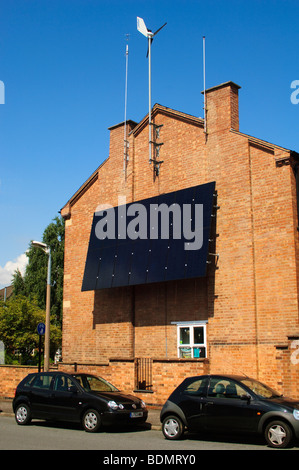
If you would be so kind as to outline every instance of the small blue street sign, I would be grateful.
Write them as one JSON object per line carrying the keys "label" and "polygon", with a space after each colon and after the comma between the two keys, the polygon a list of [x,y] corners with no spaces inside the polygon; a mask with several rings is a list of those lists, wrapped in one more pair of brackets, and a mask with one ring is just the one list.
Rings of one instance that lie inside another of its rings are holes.
{"label": "small blue street sign", "polygon": [[37,327],[37,331],[39,335],[44,335],[45,333],[45,324],[41,322],[42,323],[39,323]]}

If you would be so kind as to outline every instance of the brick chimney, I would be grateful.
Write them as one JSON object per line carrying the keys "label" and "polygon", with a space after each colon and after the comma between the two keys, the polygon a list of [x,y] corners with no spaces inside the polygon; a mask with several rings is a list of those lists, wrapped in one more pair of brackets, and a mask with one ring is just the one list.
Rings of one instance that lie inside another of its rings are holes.
{"label": "brick chimney", "polygon": [[210,134],[232,129],[239,130],[239,119],[238,96],[238,91],[240,86],[230,81],[225,83],[224,83],[206,90],[206,105],[207,133]]}
{"label": "brick chimney", "polygon": [[[114,160],[119,159],[123,160],[124,154],[124,129],[125,121],[115,125],[108,128],[110,132],[110,138],[109,157]],[[128,120],[126,121],[127,129],[126,133],[128,137],[129,134],[136,125],[136,121]]]}

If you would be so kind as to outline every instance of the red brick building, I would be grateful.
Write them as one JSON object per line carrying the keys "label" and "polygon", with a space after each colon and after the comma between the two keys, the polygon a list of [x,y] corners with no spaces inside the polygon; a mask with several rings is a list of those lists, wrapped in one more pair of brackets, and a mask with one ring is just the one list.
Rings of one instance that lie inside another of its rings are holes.
{"label": "red brick building", "polygon": [[[158,161],[164,161],[159,165],[149,162],[149,144],[148,115],[139,123],[127,121],[128,160],[124,158],[124,123],[110,127],[110,154],[60,211],[66,222],[62,364],[63,369],[89,369],[109,379],[123,390],[139,390],[148,403],[161,403],[185,375],[220,372],[241,372],[259,379],[286,393],[299,397],[299,363],[298,274],[299,262],[296,176],[299,157],[297,153],[240,132],[239,127],[238,97],[239,87],[231,81],[206,90],[206,127],[203,119],[156,104],[152,109],[154,152],[159,147]],[[211,237],[206,274],[200,277],[82,291],[82,286],[94,213],[100,204],[118,205],[120,196],[130,203],[215,181],[215,201],[211,221]]]}

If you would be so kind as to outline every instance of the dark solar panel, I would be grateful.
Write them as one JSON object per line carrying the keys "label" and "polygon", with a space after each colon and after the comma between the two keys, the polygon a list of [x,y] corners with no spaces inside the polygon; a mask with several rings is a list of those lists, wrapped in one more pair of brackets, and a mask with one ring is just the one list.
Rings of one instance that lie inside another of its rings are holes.
{"label": "dark solar panel", "polygon": [[94,214],[82,287],[82,291],[121,286],[143,284],[170,280],[174,280],[205,276],[208,252],[215,183],[213,182],[157,196],[118,207],[108,209],[104,212]]}

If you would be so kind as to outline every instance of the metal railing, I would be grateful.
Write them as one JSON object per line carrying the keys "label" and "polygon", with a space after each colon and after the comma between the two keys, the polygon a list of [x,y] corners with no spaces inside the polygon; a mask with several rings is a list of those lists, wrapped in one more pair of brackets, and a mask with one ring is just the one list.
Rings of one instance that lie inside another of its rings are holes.
{"label": "metal railing", "polygon": [[152,359],[148,357],[144,358],[135,358],[135,389],[138,390],[152,391]]}

